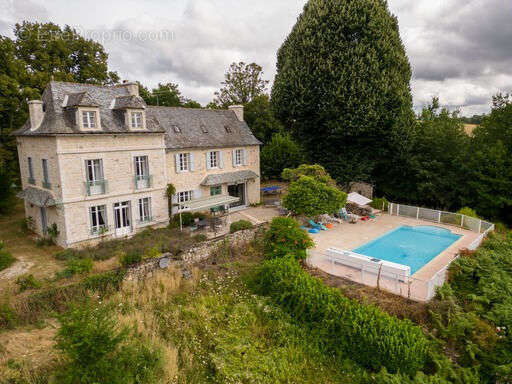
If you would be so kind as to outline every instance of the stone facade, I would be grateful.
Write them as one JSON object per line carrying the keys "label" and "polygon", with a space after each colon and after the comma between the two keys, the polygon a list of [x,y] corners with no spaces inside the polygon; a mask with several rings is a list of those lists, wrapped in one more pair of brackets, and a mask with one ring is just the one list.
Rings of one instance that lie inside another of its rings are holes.
{"label": "stone facade", "polygon": [[349,193],[355,192],[369,199],[373,199],[373,189],[374,189],[373,185],[365,182],[350,182],[347,191]]}
{"label": "stone facade", "polygon": [[[206,176],[213,174],[219,174],[239,171],[242,170],[251,170],[258,175],[260,174],[260,167],[259,146],[246,146],[248,147],[197,149],[187,149],[168,151],[166,155],[166,160],[168,172],[168,182],[174,185],[178,193],[193,190],[196,198],[210,196],[210,187],[200,185]],[[246,205],[259,203],[260,199],[260,180],[258,179],[245,181],[246,195]],[[194,164],[193,170],[179,172],[176,163],[176,155],[181,153],[187,153],[192,156]],[[207,169],[206,160],[206,153],[213,150],[222,152],[222,169],[220,166],[214,169]],[[240,149],[245,150],[246,155],[245,164],[237,166],[234,165],[233,157],[235,149]],[[219,185],[223,194],[228,194],[228,184]]]}
{"label": "stone facade", "polygon": [[[177,192],[194,191],[192,198],[208,197],[212,192],[211,187],[200,185],[207,176],[231,173],[232,177],[223,176],[222,180],[236,180],[236,187],[226,183],[218,185],[214,191],[227,195],[243,195],[243,206],[260,202],[259,179],[260,172],[259,143],[243,120],[243,106],[233,106],[232,111],[147,106],[138,95],[137,83],[128,83],[111,87],[105,86],[59,82],[50,82],[43,93],[42,101],[29,101],[30,117],[22,128],[16,131],[19,160],[26,216],[32,218],[34,231],[41,236],[46,235],[49,227],[56,223],[59,234],[55,240],[62,247],[91,245],[105,238],[130,236],[146,226],[165,226],[169,219],[169,203],[166,194],[167,184],[174,184]],[[177,171],[175,156],[180,153],[187,153],[195,160],[193,168]],[[207,166],[207,154],[215,150],[221,161],[216,167]],[[236,150],[239,155],[237,163],[233,159]],[[176,194],[172,200],[179,200]]]}

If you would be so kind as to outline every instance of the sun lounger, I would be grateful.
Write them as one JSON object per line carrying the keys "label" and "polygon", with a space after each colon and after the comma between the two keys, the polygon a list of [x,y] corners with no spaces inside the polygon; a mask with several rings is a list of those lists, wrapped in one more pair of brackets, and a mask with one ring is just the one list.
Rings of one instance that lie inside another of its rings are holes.
{"label": "sun lounger", "polygon": [[327,229],[327,227],[326,227],[322,224],[317,223],[310,219],[309,218],[308,224],[314,229],[328,230]]}
{"label": "sun lounger", "polygon": [[349,222],[350,220],[348,213],[346,209],[347,208],[341,208],[339,211],[339,216],[345,220],[345,221]]}

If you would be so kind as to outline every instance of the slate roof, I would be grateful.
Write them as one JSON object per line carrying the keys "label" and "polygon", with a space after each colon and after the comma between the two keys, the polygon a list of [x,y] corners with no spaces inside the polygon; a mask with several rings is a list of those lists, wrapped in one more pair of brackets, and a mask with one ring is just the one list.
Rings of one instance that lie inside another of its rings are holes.
{"label": "slate roof", "polygon": [[[258,145],[262,144],[254,136],[246,123],[238,119],[233,111],[174,107],[147,106],[139,96],[130,96],[126,87],[120,86],[107,86],[51,81],[43,93],[42,98],[45,108],[44,118],[39,128],[33,131],[30,130],[30,119],[22,127],[13,133],[19,136],[49,136],[79,134],[104,134],[135,133],[125,125],[124,112],[120,108],[145,108],[146,118],[146,130],[142,132],[153,133],[164,133],[166,146],[168,150],[187,148],[209,148]],[[81,131],[75,119],[74,108],[62,107],[66,94],[68,98],[66,106],[72,103],[97,103],[100,112],[101,124],[101,130],[89,131]]]}
{"label": "slate roof", "polygon": [[33,187],[27,187],[22,191],[17,194],[18,197],[24,199],[28,202],[37,206],[42,207],[46,207],[55,206],[56,202],[54,198],[52,193],[48,191]]}
{"label": "slate roof", "polygon": [[209,175],[201,182],[201,185],[206,186],[212,186],[227,183],[237,183],[247,181],[245,180],[255,179],[259,177],[256,173],[250,170],[243,170],[239,171],[231,172]]}
{"label": "slate roof", "polygon": [[140,109],[145,109],[146,105],[144,101],[140,96],[130,95],[128,96],[120,96],[115,98],[114,104],[112,109],[125,109],[129,108]]}
{"label": "slate roof", "polygon": [[76,107],[80,106],[85,107],[99,107],[99,104],[95,101],[92,98],[88,93],[84,91],[85,92],[75,93],[69,94],[67,99],[65,98],[66,103],[63,107]]}

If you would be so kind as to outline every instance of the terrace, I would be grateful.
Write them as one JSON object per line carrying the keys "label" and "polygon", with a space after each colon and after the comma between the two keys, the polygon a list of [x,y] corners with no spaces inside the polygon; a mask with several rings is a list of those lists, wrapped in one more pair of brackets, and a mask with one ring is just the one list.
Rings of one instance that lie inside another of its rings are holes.
{"label": "terrace", "polygon": [[[359,221],[355,224],[343,223],[334,223],[332,228],[312,235],[316,246],[309,253],[308,264],[331,275],[345,278],[358,283],[374,287],[418,301],[429,301],[435,293],[435,288],[443,284],[445,280],[447,268],[463,249],[475,249],[480,243],[487,232],[493,229],[493,224],[460,215],[429,210],[429,217],[421,219],[418,213],[421,208],[402,206],[402,210],[397,209],[397,205],[391,205],[390,210],[392,214],[383,213],[368,221]],[[420,226],[432,226],[449,230],[452,234],[461,235],[454,242],[411,275],[388,272],[377,262],[372,264],[370,257],[368,262],[357,263],[357,253],[353,259],[349,256],[354,255],[351,251],[403,226],[415,227]],[[335,248],[342,251],[339,258],[329,252],[328,248]],[[348,255],[344,258],[343,251]],[[458,223],[458,226],[450,223]]]}

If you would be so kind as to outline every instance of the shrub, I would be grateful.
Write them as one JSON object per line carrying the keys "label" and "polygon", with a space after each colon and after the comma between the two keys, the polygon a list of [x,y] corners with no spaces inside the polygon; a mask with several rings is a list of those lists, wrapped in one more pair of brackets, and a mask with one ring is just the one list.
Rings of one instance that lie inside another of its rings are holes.
{"label": "shrub", "polygon": [[293,182],[298,180],[302,176],[308,176],[312,177],[316,180],[323,183],[334,186],[336,183],[327,172],[324,167],[318,164],[311,165],[303,164],[298,167],[294,169],[286,168],[283,171],[281,176],[283,180]]}
{"label": "shrub", "polygon": [[21,293],[22,292],[31,289],[36,289],[41,287],[41,282],[36,279],[32,274],[28,274],[30,275],[24,275],[17,278],[16,283],[19,287]]}
{"label": "shrub", "polygon": [[477,214],[476,211],[468,207],[463,207],[456,212],[459,214],[464,215],[469,217],[480,218]]}
{"label": "shrub", "polygon": [[57,382],[62,383],[80,383],[84,384],[107,383],[115,384],[128,383],[152,383],[157,381],[161,368],[162,360],[160,351],[152,349],[140,340],[132,329],[125,327],[119,327],[115,318],[111,314],[112,309],[107,306],[96,306],[86,305],[82,307],[76,307],[60,317],[61,326],[58,332],[56,348],[62,352],[65,358],[65,364],[57,376]]}
{"label": "shrub", "polygon": [[315,329],[322,329],[324,337],[323,341],[327,350],[340,356],[348,355],[361,365],[376,371],[384,367],[391,372],[400,372],[412,375],[425,365],[427,358],[428,342],[420,327],[414,325],[408,320],[400,320],[383,312],[375,306],[359,304],[357,301],[346,298],[337,289],[328,287],[321,281],[307,274],[291,256],[263,262],[256,277],[256,289],[258,293],[269,296],[299,321]]}
{"label": "shrub", "polygon": [[15,312],[8,303],[1,303],[0,301],[0,329],[10,329],[14,328],[17,322],[17,316]]}
{"label": "shrub", "polygon": [[[206,214],[199,212],[194,213],[188,212],[184,212],[181,214],[182,226],[185,227],[191,226],[196,218],[201,220],[202,219],[206,218]],[[170,228],[179,228],[180,226],[180,214],[175,214],[172,218],[170,224]]]}
{"label": "shrub", "polygon": [[321,182],[310,176],[302,176],[297,180],[290,184],[288,194],[284,197],[283,204],[286,208],[300,215],[314,216],[322,214],[331,214],[337,211],[346,204],[347,194],[334,186]]}
{"label": "shrub", "polygon": [[374,198],[370,205],[372,208],[380,210],[387,211],[389,203],[387,199],[383,197],[384,198]]}
{"label": "shrub", "polygon": [[232,223],[231,222],[230,229],[230,233],[232,233],[243,230],[249,229],[253,227],[253,225],[250,221],[244,220],[239,220]]}
{"label": "shrub", "polygon": [[143,255],[138,251],[131,251],[127,253],[123,253],[120,258],[120,262],[122,266],[127,267],[125,266],[130,266],[141,262],[143,258]]}
{"label": "shrub", "polygon": [[1,240],[0,243],[0,271],[5,269],[12,265],[16,260],[16,258],[12,256],[12,254],[4,248],[4,244]]}
{"label": "shrub", "polygon": [[272,221],[269,229],[265,235],[265,253],[267,258],[280,258],[289,255],[293,255],[298,259],[305,259],[307,255],[306,250],[314,246],[314,243],[307,233],[300,228],[299,224],[295,219],[287,217],[275,217]]}
{"label": "shrub", "polygon": [[93,262],[91,258],[87,258],[79,259],[72,258],[67,261],[65,269],[62,271],[57,273],[57,278],[68,278],[78,274],[83,274],[88,273],[92,270]]}
{"label": "shrub", "polygon": [[65,249],[63,250],[58,252],[53,256],[58,260],[62,260],[67,261],[72,259],[79,258],[79,256],[77,252],[71,249]]}

